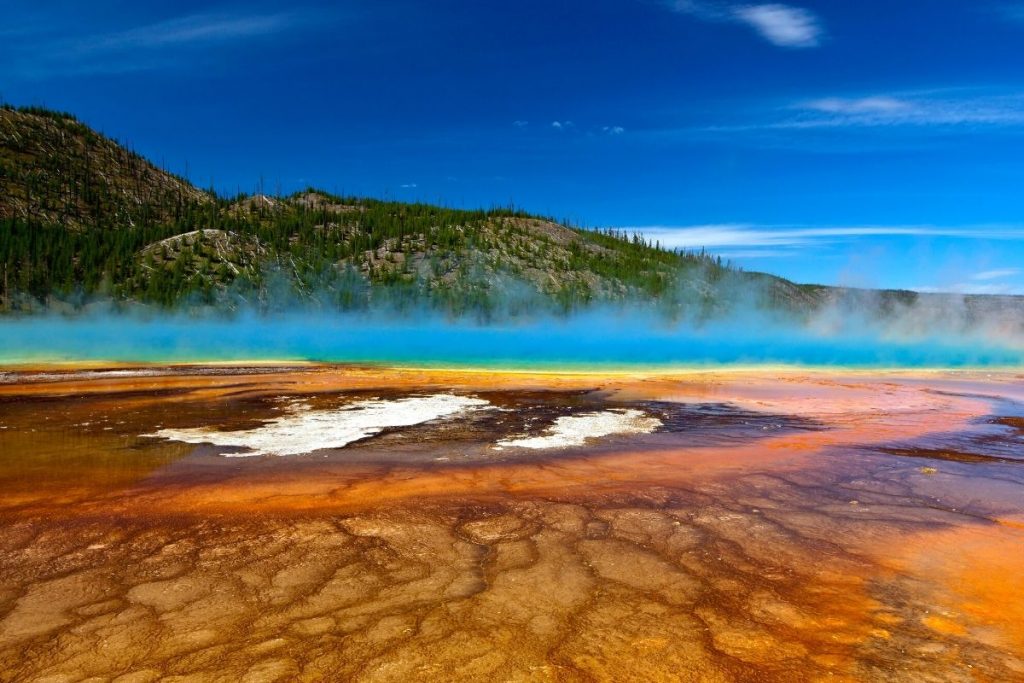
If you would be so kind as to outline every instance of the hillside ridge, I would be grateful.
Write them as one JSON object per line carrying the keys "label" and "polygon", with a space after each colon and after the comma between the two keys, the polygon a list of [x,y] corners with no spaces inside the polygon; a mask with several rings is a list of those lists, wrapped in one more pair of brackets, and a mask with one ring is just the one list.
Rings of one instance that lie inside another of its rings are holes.
{"label": "hillside ridge", "polygon": [[157,167],[149,161],[115,141],[93,130],[69,114],[37,108],[17,109],[4,105],[0,110],[0,219],[17,219],[60,224],[70,228],[131,224],[170,220],[190,205],[211,202],[213,197],[185,180]]}
{"label": "hillside ridge", "polygon": [[[158,309],[293,310],[297,307],[349,310],[384,306],[399,309],[434,309],[457,315],[497,316],[569,311],[595,304],[636,304],[703,320],[745,306],[800,317],[847,300],[867,301],[883,315],[939,297],[904,291],[862,291],[793,283],[773,275],[743,272],[707,253],[669,251],[646,242],[641,236],[569,226],[510,207],[472,210],[335,195],[311,187],[287,196],[247,195],[223,197],[199,189],[66,114],[39,109],[2,106],[0,118],[0,312],[78,311],[97,304]],[[966,297],[968,308],[1024,307],[1017,300]]]}

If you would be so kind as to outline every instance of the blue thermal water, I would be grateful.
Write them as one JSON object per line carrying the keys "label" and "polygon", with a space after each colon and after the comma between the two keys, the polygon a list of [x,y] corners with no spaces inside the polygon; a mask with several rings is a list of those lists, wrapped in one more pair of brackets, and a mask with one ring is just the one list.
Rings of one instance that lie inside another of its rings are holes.
{"label": "blue thermal water", "polygon": [[394,319],[324,314],[267,318],[243,314],[229,319],[175,317],[146,319],[111,315],[71,318],[54,317],[10,319],[0,322],[0,363],[76,361],[177,362],[278,360],[522,368],[560,368],[785,364],[805,366],[879,367],[1000,367],[1024,365],[1024,347],[1010,340],[959,335],[906,338],[865,326],[852,333],[823,334],[799,327],[773,324],[752,316],[698,327],[638,315],[596,314],[490,326],[430,318]]}

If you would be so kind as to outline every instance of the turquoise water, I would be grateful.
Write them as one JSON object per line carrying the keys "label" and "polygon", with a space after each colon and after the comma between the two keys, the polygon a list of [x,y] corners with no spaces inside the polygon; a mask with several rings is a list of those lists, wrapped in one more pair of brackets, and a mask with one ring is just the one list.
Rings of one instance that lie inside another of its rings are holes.
{"label": "turquoise water", "polygon": [[696,327],[643,316],[596,314],[526,323],[488,326],[431,319],[384,319],[331,315],[302,315],[267,318],[243,315],[230,319],[191,319],[184,317],[145,319],[114,316],[10,319],[0,322],[0,363],[76,361],[177,362],[278,360],[520,368],[590,368],[784,364],[804,366],[883,367],[1024,367],[1024,346],[1008,340],[966,335],[902,337],[864,326],[839,334],[823,334],[753,318]]}

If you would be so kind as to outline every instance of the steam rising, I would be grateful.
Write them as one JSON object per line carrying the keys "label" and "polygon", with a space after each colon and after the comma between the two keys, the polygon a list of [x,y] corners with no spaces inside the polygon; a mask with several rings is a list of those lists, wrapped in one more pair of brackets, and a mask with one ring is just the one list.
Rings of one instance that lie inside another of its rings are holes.
{"label": "steam rising", "polygon": [[547,367],[567,368],[737,364],[779,364],[870,367],[917,367],[1016,366],[1024,363],[1024,347],[1019,306],[985,312],[946,297],[941,302],[883,310],[873,302],[848,298],[803,319],[739,305],[711,319],[670,318],[653,311],[602,308],[564,317],[548,316],[489,324],[430,315],[349,314],[305,312],[275,315],[239,314],[232,317],[144,316],[107,313],[67,317],[58,316],[11,318],[0,321],[0,363],[76,361],[175,362],[277,360],[526,368]]}

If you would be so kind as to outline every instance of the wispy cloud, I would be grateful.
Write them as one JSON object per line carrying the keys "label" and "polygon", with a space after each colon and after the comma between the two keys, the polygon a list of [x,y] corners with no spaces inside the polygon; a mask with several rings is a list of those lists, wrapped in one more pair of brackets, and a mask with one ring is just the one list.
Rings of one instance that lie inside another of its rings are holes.
{"label": "wispy cloud", "polygon": [[[860,253],[879,246],[879,238],[944,238],[975,242],[986,249],[985,242],[1000,241],[1024,243],[1024,224],[967,225],[952,227],[917,225],[826,226],[820,227],[747,224],[711,224],[684,226],[644,226],[619,228],[627,234],[638,233],[648,240],[668,249],[695,250],[705,249],[724,258],[742,262],[760,259],[812,258],[846,260],[851,253]],[[966,294],[1024,294],[1023,268],[1000,268],[956,276],[956,280],[906,288],[924,292],[950,292]],[[964,243],[963,251],[968,254],[971,248]]]}
{"label": "wispy cloud", "polygon": [[904,226],[866,226],[798,227],[745,224],[715,224],[692,226],[644,226],[621,228],[628,233],[637,232],[665,247],[674,249],[765,248],[801,248],[865,237],[941,237],[980,240],[1011,240],[1024,241],[1024,226],[984,225],[980,226],[948,227],[908,225]]}
{"label": "wispy cloud", "polygon": [[603,126],[601,130],[605,133],[611,135],[620,135],[625,133],[625,128],[621,126]]}
{"label": "wispy cloud", "polygon": [[716,251],[715,253],[725,259],[748,259],[771,258],[786,258],[798,256],[799,252],[795,250],[775,249],[739,249],[730,251]]}
{"label": "wispy cloud", "polygon": [[667,4],[673,10],[705,21],[743,24],[757,32],[762,38],[775,45],[787,48],[812,48],[820,45],[825,33],[824,27],[817,15],[804,8],[778,3],[739,4],[707,0],[673,0]]}
{"label": "wispy cloud", "polygon": [[974,282],[963,282],[940,286],[913,286],[908,289],[923,293],[949,293],[969,295],[1018,295],[1024,293],[1024,287],[1008,283],[989,283],[985,284]]}
{"label": "wispy cloud", "polygon": [[187,44],[232,41],[244,38],[276,33],[289,27],[296,18],[289,14],[249,15],[236,16],[217,14],[197,14],[173,19],[117,32],[87,37],[72,45],[71,49],[79,54],[136,49],[156,49]]}
{"label": "wispy cloud", "polygon": [[574,123],[571,121],[560,121],[556,120],[551,123],[551,127],[557,130],[563,130],[568,129],[574,127]]}
{"label": "wispy cloud", "polygon": [[805,9],[778,4],[740,5],[734,9],[735,16],[752,27],[768,41],[778,46],[793,48],[807,48],[819,46],[824,31],[816,16]]}
{"label": "wispy cloud", "polygon": [[891,96],[882,95],[857,98],[843,98],[833,97],[807,101],[802,106],[806,109],[826,113],[846,115],[862,115],[902,113],[914,108],[914,105],[906,100]]}
{"label": "wispy cloud", "polygon": [[[967,134],[982,130],[1017,133],[1024,128],[1024,89],[988,87],[951,88],[944,89],[845,95],[820,95],[787,102],[752,103],[745,112],[734,110],[723,114],[732,118],[731,122],[662,129],[659,133],[703,139],[719,139],[730,144],[750,144],[832,150],[846,152],[862,152],[876,144],[883,146],[917,144],[925,137],[946,138],[952,134]],[[800,135],[814,130],[824,133],[835,131],[843,135]],[[851,134],[859,130],[861,135],[854,139]]]}
{"label": "wispy cloud", "polygon": [[1002,279],[1015,276],[1021,273],[1021,270],[1016,268],[1008,268],[1004,269],[998,269],[979,272],[972,275],[972,280],[981,281],[986,281]]}
{"label": "wispy cloud", "polygon": [[797,116],[771,124],[772,127],[806,128],[852,126],[952,126],[968,124],[997,125],[1015,125],[1024,123],[1024,93],[997,94],[960,93],[954,92],[937,93],[882,94],[856,97],[829,97],[798,102],[790,108]]}
{"label": "wispy cloud", "polygon": [[108,32],[83,35],[74,33],[74,27],[56,31],[48,27],[45,31],[26,33],[12,48],[16,63],[12,65],[15,72],[22,76],[41,77],[95,73],[116,73],[154,68],[176,64],[186,54],[197,54],[199,50],[279,34],[311,22],[312,16],[299,12],[279,13],[213,13],[191,14]]}

